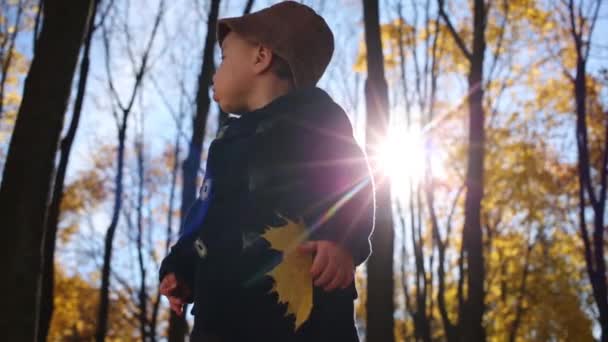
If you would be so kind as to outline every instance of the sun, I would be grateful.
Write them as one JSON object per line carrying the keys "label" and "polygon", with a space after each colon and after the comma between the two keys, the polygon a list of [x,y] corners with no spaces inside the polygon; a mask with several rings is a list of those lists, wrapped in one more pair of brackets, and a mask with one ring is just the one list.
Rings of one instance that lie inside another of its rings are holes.
{"label": "sun", "polygon": [[381,164],[385,175],[390,180],[393,193],[399,198],[406,199],[411,185],[419,184],[423,179],[425,170],[424,151],[424,144],[422,136],[416,131],[403,129],[392,129],[385,140],[380,149]]}

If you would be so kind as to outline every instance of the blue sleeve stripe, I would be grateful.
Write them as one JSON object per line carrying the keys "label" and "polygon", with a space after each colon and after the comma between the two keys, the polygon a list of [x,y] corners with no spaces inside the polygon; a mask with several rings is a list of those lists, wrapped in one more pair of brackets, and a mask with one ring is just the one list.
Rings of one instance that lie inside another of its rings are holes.
{"label": "blue sleeve stripe", "polygon": [[188,214],[184,223],[181,238],[189,236],[198,231],[199,231],[206,216],[213,196],[212,181],[210,170],[207,170],[201,190],[198,198]]}

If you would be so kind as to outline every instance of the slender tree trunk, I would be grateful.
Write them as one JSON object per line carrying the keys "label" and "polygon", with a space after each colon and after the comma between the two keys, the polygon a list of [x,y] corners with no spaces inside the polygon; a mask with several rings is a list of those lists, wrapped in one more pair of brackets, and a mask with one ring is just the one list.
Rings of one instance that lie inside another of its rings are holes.
{"label": "slender tree trunk", "polygon": [[137,236],[136,241],[137,245],[138,263],[140,274],[140,287],[138,292],[139,310],[139,317],[140,333],[143,341],[146,341],[148,321],[147,312],[147,304],[148,298],[146,286],[146,269],[143,257],[143,196],[145,183],[144,170],[143,141],[143,136],[140,136],[135,144],[137,163],[138,184],[137,203],[136,211],[137,213]]}
{"label": "slender tree trunk", "polygon": [[[189,146],[188,154],[182,166],[182,192],[180,234],[183,227],[184,220],[187,212],[194,202],[197,191],[197,178],[201,162],[201,158],[208,114],[210,106],[209,88],[211,85],[214,69],[214,63],[213,59],[216,42],[216,27],[219,10],[219,6],[220,0],[212,0],[207,23],[207,35],[203,52],[203,59],[198,80],[198,86],[196,100],[196,111],[192,125],[192,134]],[[179,317],[172,310],[170,314],[169,337],[169,342],[179,342],[183,341],[188,329],[187,324],[184,317]],[[187,312],[187,304],[183,310]]]}
{"label": "slender tree trunk", "polygon": [[376,217],[375,228],[372,238],[372,248],[373,252],[367,263],[368,281],[367,292],[367,341],[393,341],[394,337],[393,260],[394,236],[390,190],[390,183],[383,175],[378,155],[378,148],[383,142],[388,131],[388,96],[387,85],[384,75],[384,62],[379,23],[379,6],[377,0],[367,0],[363,2],[365,29],[365,38],[367,49],[367,67],[368,73],[365,87],[367,119],[366,138],[367,152],[370,158],[376,190]]}
{"label": "slender tree trunk", "polygon": [[96,342],[104,342],[107,332],[109,305],[109,285],[111,269],[112,248],[113,240],[118,222],[122,204],[124,157],[126,135],[128,112],[122,115],[122,119],[118,133],[118,139],[117,170],[115,178],[116,190],[115,188],[114,207],[111,222],[107,231],[104,244],[104,255],[102,271],[102,277],[96,336]]}
{"label": "slender tree trunk", "polygon": [[423,223],[421,218],[422,214],[422,204],[420,198],[420,187],[414,185],[413,179],[410,179],[410,189],[409,193],[410,203],[410,211],[412,231],[411,235],[414,254],[416,274],[415,290],[416,298],[416,308],[413,316],[415,333],[416,340],[421,340],[427,342],[431,341],[430,321],[427,312],[427,300],[428,282],[426,269],[424,259],[424,241],[422,231],[422,227]]}
{"label": "slender tree trunk", "polygon": [[246,6],[245,6],[244,10],[243,15],[249,14],[251,12],[254,2],[254,0],[247,0]]}
{"label": "slender tree trunk", "polygon": [[110,277],[112,272],[111,265],[114,235],[117,227],[122,206],[123,178],[125,144],[127,129],[128,119],[132,111],[135,99],[141,87],[144,75],[147,69],[148,60],[165,8],[165,1],[161,0],[158,9],[150,36],[147,42],[140,64],[135,67],[136,72],[134,85],[127,103],[123,104],[115,89],[109,62],[111,49],[107,29],[103,27],[103,34],[106,57],[106,70],[111,90],[117,104],[120,109],[120,116],[115,113],[115,117],[117,121],[118,135],[118,142],[117,165],[115,180],[115,194],[113,207],[112,218],[107,230],[104,245],[104,255],[101,278],[101,284],[96,333],[96,342],[104,342],[107,333],[108,325]]}
{"label": "slender tree trunk", "polygon": [[[403,89],[403,94],[406,125],[408,131],[415,128],[412,124],[413,119],[419,119],[421,124],[428,125],[433,121],[436,84],[437,46],[439,24],[437,20],[433,26],[434,34],[421,38],[418,33],[419,13],[419,7],[422,7],[423,13],[422,24],[431,25],[431,0],[427,0],[423,2],[411,0],[408,12],[411,12],[411,27],[406,21],[402,13],[403,1],[398,1],[396,9],[399,21],[397,33],[399,42],[398,49],[400,60],[400,76]],[[435,300],[433,287],[438,284],[438,293],[443,290],[442,285],[433,279],[434,255],[436,245],[441,263],[441,240],[435,232],[439,229],[436,217],[433,212],[434,206],[432,199],[434,188],[432,172],[428,156],[424,159],[425,169],[424,182],[415,180],[414,177],[409,177],[409,204],[412,247],[416,281],[413,282],[413,289],[416,300],[416,307],[413,311],[409,310],[413,320],[415,339],[419,341],[431,341],[434,306]],[[411,57],[407,56],[404,45],[412,46],[423,46],[422,51],[413,50]],[[423,232],[428,231],[435,238],[426,243]],[[425,194],[430,211],[426,211],[421,196]],[[412,111],[422,113],[419,118],[412,118]],[[431,145],[431,136],[425,136],[426,144]],[[428,212],[430,220],[422,218],[424,212]],[[410,80],[405,76],[411,71]],[[414,82],[411,88],[408,82]],[[445,332],[448,339],[451,334]],[[425,132],[425,125],[420,131]],[[430,244],[429,248],[424,246]],[[404,32],[405,27],[409,28]]]}
{"label": "slender tree trunk", "polygon": [[473,49],[468,80],[469,132],[467,169],[465,178],[467,187],[465,199],[464,244],[467,267],[467,298],[465,304],[466,308],[464,317],[460,317],[463,323],[461,341],[485,341],[485,331],[482,323],[485,307],[484,303],[485,293],[484,287],[485,275],[485,265],[483,251],[483,233],[481,225],[481,203],[483,195],[483,181],[484,147],[485,141],[483,99],[484,94],[483,83],[483,67],[486,44],[485,40],[486,8],[483,0],[475,0],[474,11],[473,36]]}
{"label": "slender tree trunk", "polygon": [[[402,290],[404,295],[403,298],[403,305],[405,309],[405,314],[409,314],[412,318],[415,313],[409,291],[409,282],[408,280],[406,263],[408,254],[407,253],[407,244],[405,240],[406,233],[407,229],[407,225],[403,211],[399,202],[397,202],[398,219],[400,223],[401,229],[401,233],[402,239],[400,249],[401,247],[401,262],[400,266]],[[404,318],[401,328],[405,339],[409,338],[408,331],[408,325],[406,320]]]}
{"label": "slender tree trunk", "polygon": [[54,258],[56,234],[57,233],[60,213],[60,207],[63,196],[63,187],[71,150],[76,133],[79,124],[86,88],[90,63],[90,50],[99,0],[96,0],[94,4],[85,41],[83,55],[80,67],[77,92],[75,98],[74,107],[70,123],[67,134],[62,140],[60,146],[60,158],[53,187],[51,202],[49,206],[45,230],[43,240],[43,260],[42,258],[43,269],[41,282],[42,286],[41,295],[40,313],[38,333],[38,342],[44,342],[46,340],[52,317],[54,307],[54,298],[53,294],[54,280]]}
{"label": "slender tree trunk", "polygon": [[527,280],[530,270],[530,259],[532,251],[534,247],[534,243],[527,246],[524,262],[524,268],[522,273],[522,277],[520,282],[515,308],[515,317],[509,330],[509,342],[515,342],[517,337],[517,333],[521,325],[523,314],[524,316],[524,300],[526,296],[527,288]]}
{"label": "slender tree trunk", "polygon": [[[588,137],[587,118],[587,73],[586,68],[591,45],[584,41],[590,41],[602,1],[592,2],[592,14],[588,17],[583,16],[582,3],[575,6],[574,1],[570,0],[568,4],[568,13],[570,20],[570,28],[577,57],[576,72],[573,80],[574,86],[576,121],[576,134],[578,161],[579,198],[579,227],[584,247],[584,253],[587,272],[592,288],[593,296],[598,309],[598,322],[601,328],[601,342],[608,342],[608,282],[606,274],[605,231],[604,221],[606,206],[608,167],[608,119],[604,113],[605,132],[602,155],[598,171],[600,176],[599,186],[594,184],[591,172],[594,166],[591,161]],[[586,214],[591,206],[593,232],[590,239]],[[589,27],[586,38],[584,35],[582,22],[587,22]],[[599,194],[595,193],[599,190]]]}
{"label": "slender tree trunk", "polygon": [[40,290],[39,281],[42,270],[41,257],[47,205],[51,191],[55,157],[79,52],[92,8],[92,1],[49,0],[45,4],[44,22],[34,58],[24,86],[23,98],[11,140],[0,189],[0,214],[6,243],[2,250],[2,259],[3,278],[12,280],[2,282],[0,289],[4,296],[0,317],[0,330],[4,339],[8,341],[30,341],[36,339],[36,322]]}
{"label": "slender tree trunk", "polygon": [[[485,138],[483,100],[484,96],[483,81],[483,66],[486,47],[485,32],[487,21],[487,9],[484,0],[474,0],[473,15],[473,46],[471,52],[465,42],[455,29],[444,9],[444,0],[438,0],[439,12],[457,45],[469,63],[468,86],[469,132],[467,157],[468,155],[465,179],[466,188],[462,252],[466,262],[466,295],[463,304],[459,310],[459,329],[461,341],[485,341],[485,333],[483,322],[485,291],[484,287],[485,277],[485,264],[483,252],[483,231],[481,225],[481,203],[483,196],[483,181],[484,147]],[[461,284],[459,280],[459,294],[461,294]]]}

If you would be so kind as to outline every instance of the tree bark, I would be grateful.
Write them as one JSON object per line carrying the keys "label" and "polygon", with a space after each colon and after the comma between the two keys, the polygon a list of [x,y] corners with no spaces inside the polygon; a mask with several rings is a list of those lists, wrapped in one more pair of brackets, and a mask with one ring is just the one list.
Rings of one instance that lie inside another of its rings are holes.
{"label": "tree bark", "polygon": [[[583,242],[586,267],[594,298],[599,314],[597,319],[601,329],[601,342],[608,342],[608,282],[606,274],[606,262],[604,234],[605,229],[604,220],[606,205],[608,166],[608,119],[604,113],[605,133],[602,155],[598,171],[600,176],[599,185],[594,186],[591,173],[594,166],[591,160],[588,137],[587,118],[587,63],[591,44],[585,43],[591,41],[591,36],[597,20],[601,1],[592,2],[593,6],[588,7],[593,9],[592,14],[587,17],[583,15],[582,4],[578,4],[579,8],[575,8],[574,1],[570,0],[568,4],[568,14],[570,21],[570,30],[576,53],[576,69],[573,81],[574,89],[576,121],[576,135],[578,164],[579,198],[579,228]],[[589,205],[593,216],[593,231],[590,239],[586,214],[589,210]],[[589,28],[585,38],[582,24],[576,25],[587,21]],[[595,192],[599,187],[599,195]]]}
{"label": "tree bark", "polygon": [[96,335],[96,342],[104,342],[107,333],[109,306],[109,292],[110,284],[111,262],[114,237],[119,218],[122,202],[123,182],[122,184],[123,175],[124,155],[127,125],[128,115],[130,111],[123,113],[118,133],[118,139],[117,170],[115,178],[115,184],[116,186],[114,200],[114,207],[111,222],[107,230],[104,243],[104,256],[102,270],[102,276]]}
{"label": "tree bark", "polygon": [[60,207],[63,196],[64,183],[71,150],[79,124],[86,88],[90,63],[90,51],[95,22],[96,13],[100,0],[96,0],[94,3],[85,41],[83,55],[80,66],[77,92],[75,97],[74,108],[66,136],[62,140],[60,146],[60,157],[52,192],[51,202],[48,209],[48,215],[43,240],[43,249],[41,291],[40,316],[38,320],[38,342],[45,342],[50,327],[54,306],[54,300],[53,296],[54,286],[54,261],[55,243],[59,220],[60,212]]}
{"label": "tree bark", "polygon": [[468,79],[469,133],[467,170],[465,176],[467,188],[465,199],[464,238],[464,244],[467,267],[467,298],[465,302],[465,316],[460,318],[462,322],[462,341],[485,341],[485,330],[482,323],[485,307],[484,303],[485,293],[484,287],[485,273],[485,265],[483,251],[483,234],[481,224],[481,203],[483,195],[483,180],[484,146],[485,141],[483,99],[484,94],[483,83],[483,67],[486,44],[485,39],[486,12],[484,0],[475,0],[474,11],[473,36],[473,49]]}
{"label": "tree bark", "polygon": [[467,294],[459,318],[459,329],[461,341],[485,341],[485,330],[483,326],[483,322],[485,291],[484,287],[485,277],[485,264],[483,252],[483,233],[481,225],[481,203],[483,195],[484,144],[485,140],[483,100],[484,96],[483,81],[483,66],[486,47],[485,32],[487,21],[487,9],[484,0],[475,0],[473,11],[473,47],[471,52],[463,39],[456,31],[444,9],[444,0],[437,0],[440,13],[458,47],[469,62],[468,85],[469,133],[468,139],[467,164],[465,179],[466,188],[463,236],[463,255],[466,261]]}
{"label": "tree bark", "polygon": [[146,285],[146,275],[147,271],[145,265],[143,255],[143,213],[145,178],[144,174],[145,170],[143,150],[143,133],[136,140],[135,147],[137,163],[138,187],[137,194],[136,217],[137,234],[136,241],[137,247],[138,263],[140,274],[140,285],[138,295],[139,317],[138,316],[140,332],[143,341],[146,341],[148,336],[147,329],[149,324],[148,319],[148,312],[147,305],[148,297]]}
{"label": "tree bark", "polygon": [[41,253],[47,206],[51,190],[55,158],[76,64],[93,4],[91,0],[85,1],[50,0],[45,2],[43,26],[29,73],[25,81],[22,101],[11,140],[0,189],[0,211],[6,244],[2,249],[2,267],[5,279],[0,288],[4,296],[0,317],[0,327],[4,339],[12,341],[30,341],[36,338],[36,320],[38,313],[39,281],[42,270]]}
{"label": "tree bark", "polygon": [[387,85],[384,75],[384,62],[379,23],[379,6],[377,0],[363,0],[365,32],[365,40],[367,48],[367,67],[368,73],[365,85],[367,119],[366,138],[366,148],[372,168],[376,190],[376,218],[374,232],[371,239],[373,252],[367,263],[368,280],[367,293],[367,341],[394,341],[394,298],[393,263],[394,233],[389,180],[382,176],[383,172],[378,156],[378,148],[383,142],[388,132],[388,98]]}

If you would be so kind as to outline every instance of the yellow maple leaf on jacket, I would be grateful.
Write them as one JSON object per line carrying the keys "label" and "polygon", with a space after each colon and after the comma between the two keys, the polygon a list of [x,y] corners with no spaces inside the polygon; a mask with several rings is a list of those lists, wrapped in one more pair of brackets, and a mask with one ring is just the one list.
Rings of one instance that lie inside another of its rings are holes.
{"label": "yellow maple leaf on jacket", "polygon": [[296,222],[283,217],[287,224],[277,227],[271,227],[261,236],[270,243],[272,249],[274,249],[282,253],[282,261],[267,274],[274,279],[274,285],[270,292],[276,292],[278,295],[278,302],[287,304],[287,315],[292,314],[295,316],[295,331],[308,319],[312,310],[313,300],[312,278],[310,274],[310,270],[312,265],[312,255],[307,255],[297,252],[296,248],[303,241],[307,235],[307,231],[303,220]]}

